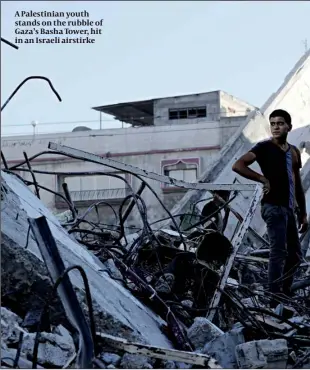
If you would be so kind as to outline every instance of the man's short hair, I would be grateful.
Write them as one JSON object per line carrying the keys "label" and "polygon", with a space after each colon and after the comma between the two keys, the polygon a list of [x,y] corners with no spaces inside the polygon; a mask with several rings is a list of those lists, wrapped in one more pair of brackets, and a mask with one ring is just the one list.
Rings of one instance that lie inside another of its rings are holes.
{"label": "man's short hair", "polygon": [[282,117],[289,126],[292,127],[292,122],[290,114],[286,111],[281,109],[277,109],[272,112],[269,117],[269,121],[272,118],[278,117]]}

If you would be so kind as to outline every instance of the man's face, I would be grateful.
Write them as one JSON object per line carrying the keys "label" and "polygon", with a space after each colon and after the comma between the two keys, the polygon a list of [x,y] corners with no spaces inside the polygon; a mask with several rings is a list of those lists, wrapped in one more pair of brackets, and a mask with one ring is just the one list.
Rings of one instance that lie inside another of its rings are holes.
{"label": "man's face", "polygon": [[290,130],[290,126],[285,122],[284,118],[280,117],[273,117],[271,118],[270,119],[270,123],[271,133],[274,138],[285,138]]}

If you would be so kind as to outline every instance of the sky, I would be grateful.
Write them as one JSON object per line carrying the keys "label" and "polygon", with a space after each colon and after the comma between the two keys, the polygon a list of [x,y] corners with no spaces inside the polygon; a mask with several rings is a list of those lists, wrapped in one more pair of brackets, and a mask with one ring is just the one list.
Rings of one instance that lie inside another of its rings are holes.
{"label": "sky", "polygon": [[[99,113],[90,108],[101,105],[217,90],[223,90],[258,107],[262,106],[272,93],[277,90],[290,70],[305,52],[303,41],[307,39],[310,47],[310,2],[288,1],[229,1],[125,1],[1,1],[1,36],[14,43],[15,38],[15,11],[37,11],[80,12],[86,10],[89,14],[89,21],[103,19],[102,35],[96,35],[96,43],[89,44],[20,44],[18,51],[1,42],[1,105],[23,79],[31,75],[42,75],[49,78],[62,98],[61,104],[44,81],[30,81],[23,86],[3,111],[1,119],[1,135],[31,134],[34,130],[30,122],[37,121],[37,133],[67,132],[78,126],[83,125],[99,129]],[[102,128],[119,127],[111,116],[103,116]]]}

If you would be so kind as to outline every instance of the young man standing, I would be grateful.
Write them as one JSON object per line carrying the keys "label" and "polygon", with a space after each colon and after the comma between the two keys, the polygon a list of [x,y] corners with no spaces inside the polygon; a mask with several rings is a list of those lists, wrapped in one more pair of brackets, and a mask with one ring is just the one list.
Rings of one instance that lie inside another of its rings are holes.
{"label": "young man standing", "polygon": [[[294,274],[301,261],[301,249],[295,216],[296,205],[298,209],[299,232],[304,233],[308,227],[305,198],[299,171],[302,166],[299,149],[287,142],[287,137],[292,128],[291,117],[289,113],[280,109],[272,112],[269,118],[272,138],[258,143],[247,153],[240,157],[232,167],[233,171],[246,178],[263,184],[262,217],[266,224],[270,245],[270,252],[268,273],[269,287],[270,292],[277,294],[281,293],[290,296]],[[263,176],[249,168],[254,161],[259,163]],[[273,301],[273,306],[277,303]]]}

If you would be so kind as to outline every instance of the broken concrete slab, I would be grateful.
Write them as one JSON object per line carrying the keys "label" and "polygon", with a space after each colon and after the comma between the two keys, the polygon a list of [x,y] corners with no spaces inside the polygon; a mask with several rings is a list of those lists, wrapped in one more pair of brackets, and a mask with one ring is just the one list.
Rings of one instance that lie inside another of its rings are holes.
{"label": "broken concrete slab", "polygon": [[6,308],[5,307],[1,307],[1,348],[6,348],[8,344],[9,345],[16,344],[18,343],[19,339],[20,332],[24,332],[24,331],[20,326],[21,322],[22,324],[22,319],[17,315]]}
{"label": "broken concrete slab", "polygon": [[[73,343],[68,342],[63,336],[51,333],[41,333],[39,338],[38,359],[38,363],[44,367],[63,367],[74,354],[75,350]],[[23,340],[22,347],[22,351],[28,358],[32,359],[36,333],[30,333],[25,335]]]}
{"label": "broken concrete slab", "polygon": [[245,369],[271,368],[274,369],[286,368],[288,357],[288,350],[287,341],[284,339],[276,339],[274,340],[265,340],[253,341],[241,344],[236,347],[236,356],[239,367]]}
{"label": "broken concrete slab", "polygon": [[72,345],[74,344],[73,341],[73,339],[71,335],[68,330],[61,325],[59,325],[59,326],[55,328],[54,333],[55,334],[59,335],[63,337],[65,341],[72,343]]}
{"label": "broken concrete slab", "polygon": [[[3,368],[7,368],[5,369],[11,368],[12,364],[13,364],[12,361],[16,358],[17,350],[18,349],[13,348],[3,349],[2,347],[1,352],[1,360],[5,363],[6,363],[11,367],[0,367]],[[27,359],[26,359],[24,354],[21,354],[18,361],[17,365],[22,369],[32,369],[32,362]],[[43,367],[39,365],[37,365],[38,370],[43,368]]]}
{"label": "broken concrete slab", "polygon": [[[16,176],[2,172],[2,185],[5,189],[6,194],[2,202],[2,257],[1,261],[2,269],[2,294],[9,293],[12,299],[15,297],[23,314],[35,304],[42,308],[44,299],[52,287],[49,279],[39,250],[28,229],[28,218],[46,217],[66,267],[73,265],[81,265],[86,271],[91,290],[95,312],[95,318],[98,329],[107,333],[142,342],[167,348],[171,348],[172,344],[161,331],[161,326],[165,323],[159,317],[133,297],[129,292],[107,276],[106,273],[99,271],[104,269],[103,264],[91,253],[69,236],[67,232],[62,228],[57,219],[25,185]],[[83,282],[77,272],[71,271],[70,279],[79,297],[85,297]],[[55,311],[59,313],[61,306],[54,304],[54,317],[56,321]],[[61,324],[64,317],[60,314],[55,325]],[[21,296],[18,292],[24,292]]]}
{"label": "broken concrete slab", "polygon": [[210,342],[205,345],[201,353],[207,354],[211,356],[216,359],[221,367],[224,368],[236,369],[238,366],[235,352],[236,346],[245,342],[243,332],[243,328],[238,328],[230,331],[222,335],[217,337]]}
{"label": "broken concrete slab", "polygon": [[206,318],[204,317],[196,317],[192,325],[187,331],[187,335],[191,343],[194,345],[195,349],[202,349],[207,343],[216,338],[224,334],[224,332]]}
{"label": "broken concrete slab", "polygon": [[129,369],[152,369],[153,367],[150,362],[151,362],[149,358],[145,356],[126,353],[123,357],[120,364],[120,368]]}

